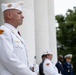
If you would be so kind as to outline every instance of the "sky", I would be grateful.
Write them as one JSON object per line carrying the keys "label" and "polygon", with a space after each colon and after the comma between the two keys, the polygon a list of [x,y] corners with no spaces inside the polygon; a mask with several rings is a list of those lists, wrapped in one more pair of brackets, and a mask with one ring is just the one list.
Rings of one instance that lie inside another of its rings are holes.
{"label": "sky", "polygon": [[65,13],[66,13],[68,9],[73,9],[74,6],[76,6],[76,0],[54,0],[54,6],[55,10],[54,8],[55,12],[55,16],[56,15],[60,14],[65,15]]}

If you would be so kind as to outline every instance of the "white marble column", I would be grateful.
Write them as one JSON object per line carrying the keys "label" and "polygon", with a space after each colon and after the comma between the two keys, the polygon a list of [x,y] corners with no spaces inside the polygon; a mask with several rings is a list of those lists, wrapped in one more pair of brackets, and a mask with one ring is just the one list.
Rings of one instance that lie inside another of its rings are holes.
{"label": "white marble column", "polygon": [[37,62],[38,63],[42,62],[41,61],[41,55],[42,55],[44,50],[46,50],[50,48],[52,50],[53,54],[53,61],[55,64],[57,60],[57,56],[56,41],[56,35],[55,24],[54,9],[54,5],[53,0],[35,0],[35,37],[36,41],[35,39],[36,48]]}
{"label": "white marble column", "polygon": [[[34,62],[35,50],[35,31],[34,18],[34,0],[20,0],[24,2],[23,14],[25,18],[24,17],[24,21],[22,25],[18,28],[20,31],[26,43],[29,55],[29,58],[31,62]],[[5,2],[6,3],[14,2],[21,1],[19,0],[0,0],[0,4]],[[1,7],[0,10],[0,25],[4,23],[3,21],[3,17],[1,11]]]}
{"label": "white marble column", "polygon": [[49,42],[51,50],[53,51],[53,62],[56,63],[57,61],[57,45],[56,36],[56,32],[55,19],[54,6],[54,0],[48,0],[48,18],[49,30],[49,35],[50,39],[49,37],[50,42]]}

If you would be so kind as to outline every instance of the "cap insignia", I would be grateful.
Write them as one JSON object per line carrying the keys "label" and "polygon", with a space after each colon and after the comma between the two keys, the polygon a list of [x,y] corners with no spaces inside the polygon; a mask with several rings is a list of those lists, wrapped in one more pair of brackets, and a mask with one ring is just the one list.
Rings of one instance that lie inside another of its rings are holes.
{"label": "cap insignia", "polygon": [[6,6],[10,8],[12,5],[13,4],[9,4]]}
{"label": "cap insignia", "polygon": [[48,52],[49,51],[45,52],[48,53]]}

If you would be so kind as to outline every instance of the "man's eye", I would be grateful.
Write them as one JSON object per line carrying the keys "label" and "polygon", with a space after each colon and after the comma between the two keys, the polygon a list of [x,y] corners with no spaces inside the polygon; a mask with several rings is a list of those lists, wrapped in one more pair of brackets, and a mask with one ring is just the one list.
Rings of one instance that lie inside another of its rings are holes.
{"label": "man's eye", "polygon": [[16,13],[21,14],[23,12],[18,12]]}
{"label": "man's eye", "polygon": [[20,14],[22,13],[17,13]]}

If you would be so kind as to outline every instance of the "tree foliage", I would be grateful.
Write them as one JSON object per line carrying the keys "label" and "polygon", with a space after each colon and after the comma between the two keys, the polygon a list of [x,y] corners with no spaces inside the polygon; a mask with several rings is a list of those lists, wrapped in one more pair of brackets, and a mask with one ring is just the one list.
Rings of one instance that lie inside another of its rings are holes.
{"label": "tree foliage", "polygon": [[76,51],[76,7],[74,7],[73,10],[69,9],[67,10],[69,11],[67,11],[65,16],[61,15],[56,15],[55,17],[57,22],[59,26],[56,28],[57,34],[57,42],[58,54],[62,54],[64,57],[64,55],[69,53],[73,54],[73,62],[72,62],[74,66],[74,70],[76,73],[76,62],[75,57],[76,59],[76,53],[75,55]]}

